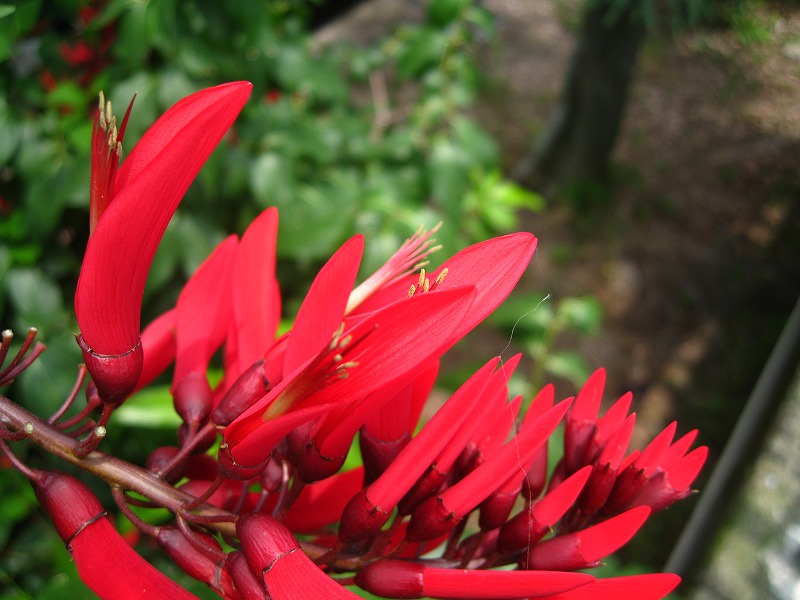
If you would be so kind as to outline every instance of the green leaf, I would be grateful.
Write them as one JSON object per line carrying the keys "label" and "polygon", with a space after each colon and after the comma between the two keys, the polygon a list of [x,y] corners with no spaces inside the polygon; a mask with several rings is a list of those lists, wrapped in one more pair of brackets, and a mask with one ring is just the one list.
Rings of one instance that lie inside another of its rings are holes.
{"label": "green leaf", "polygon": [[602,306],[598,300],[592,296],[583,296],[581,297],[569,297],[562,299],[558,306],[558,317],[564,322],[566,326],[585,335],[594,335],[599,332],[602,322],[603,311]]}
{"label": "green leaf", "polygon": [[45,331],[51,330],[60,322],[63,328],[63,319],[64,307],[60,290],[56,283],[46,277],[42,271],[34,267],[27,268],[11,268],[7,274],[7,289],[11,303],[15,312],[14,329],[24,331],[30,326],[35,326]]}
{"label": "green leaf", "polygon": [[396,59],[397,68],[401,76],[405,78],[418,77],[424,72],[440,62],[445,52],[447,45],[446,37],[440,32],[435,30],[422,28],[408,31],[408,36],[398,53]]}
{"label": "green leaf", "polygon": [[250,174],[250,184],[252,192],[259,206],[264,209],[275,204],[289,205],[295,193],[295,183],[292,177],[293,171],[293,166],[290,161],[278,153],[271,152],[259,156],[254,162]]}
{"label": "green leaf", "polygon": [[148,386],[126,400],[115,412],[114,418],[121,424],[131,427],[155,429],[160,428],[173,429],[181,425],[182,421],[175,411],[169,385]]}
{"label": "green leaf", "polygon": [[546,358],[546,370],[552,375],[563,378],[569,381],[578,388],[589,376],[591,372],[587,364],[583,358],[578,352],[570,351],[562,351],[549,354]]}
{"label": "green leaf", "polygon": [[[50,415],[60,406],[74,384],[78,373],[78,367],[82,362],[81,352],[71,331],[64,331],[53,334],[48,330],[43,330],[39,337],[47,346],[46,350],[18,379],[15,385],[27,409],[37,415]],[[24,329],[20,328],[15,331],[20,337]]]}
{"label": "green leaf", "polygon": [[472,1],[470,0],[431,0],[427,7],[427,14],[428,22],[438,27],[444,27],[457,20]]}

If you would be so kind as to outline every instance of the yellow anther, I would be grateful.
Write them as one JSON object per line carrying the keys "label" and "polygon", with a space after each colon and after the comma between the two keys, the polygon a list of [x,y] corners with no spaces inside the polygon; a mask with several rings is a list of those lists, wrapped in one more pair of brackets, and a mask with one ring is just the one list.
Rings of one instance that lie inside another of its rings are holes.
{"label": "yellow anther", "polygon": [[108,101],[105,106],[106,118],[107,122],[112,123],[113,115],[112,106],[111,101]]}
{"label": "yellow anther", "polygon": [[417,286],[418,288],[423,286],[425,279],[425,270],[421,268]]}
{"label": "yellow anther", "polygon": [[352,340],[352,335],[348,334],[348,335],[343,337],[338,343],[338,347],[343,350]]}
{"label": "yellow anther", "polygon": [[430,283],[429,279],[426,278],[424,282],[423,289],[423,293],[427,293],[429,291],[430,287]]}
{"label": "yellow anther", "polygon": [[415,294],[416,290],[416,286],[415,286],[412,284],[409,289],[408,296],[408,297],[412,297]]}
{"label": "yellow anther", "polygon": [[343,332],[346,324],[342,321],[336,331],[332,335],[332,339],[329,345],[329,349],[334,349],[337,345],[339,341],[339,337],[341,336]]}
{"label": "yellow anther", "polygon": [[447,268],[444,268],[437,277],[434,285],[437,286],[441,284],[443,282],[447,275],[449,271]]}
{"label": "yellow anther", "polygon": [[341,361],[343,358],[343,356],[341,354],[337,354],[333,356],[333,362],[337,363]]}

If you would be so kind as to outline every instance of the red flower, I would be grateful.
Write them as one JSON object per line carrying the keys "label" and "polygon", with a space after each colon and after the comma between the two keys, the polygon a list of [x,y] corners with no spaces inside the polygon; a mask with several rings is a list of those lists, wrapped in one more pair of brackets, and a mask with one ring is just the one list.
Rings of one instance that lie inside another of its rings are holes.
{"label": "red flower", "polygon": [[253,575],[263,583],[270,600],[284,600],[355,599],[359,597],[341,586],[320,569],[302,550],[299,543],[288,529],[280,522],[265,514],[256,513],[243,516],[237,520],[236,528],[242,545],[242,551]]}
{"label": "red flower", "polygon": [[137,383],[141,371],[140,312],[146,277],[159,242],[173,213],[198,171],[231,125],[249,96],[251,85],[243,81],[202,90],[176,103],[147,131],[115,175],[116,166],[121,150],[117,143],[114,123],[104,109],[98,117],[92,159],[92,212],[94,225],[86,251],[75,296],[76,313],[81,330],[79,339],[87,366],[103,399],[111,404],[121,402]]}
{"label": "red flower", "polygon": [[137,554],[106,517],[105,510],[91,491],[81,482],[70,475],[54,472],[44,472],[40,478],[32,482],[39,502],[52,518],[57,531],[66,544],[75,562],[82,580],[103,600],[134,600],[141,599],[164,600],[197,600],[195,596],[164,575]]}
{"label": "red flower", "polygon": [[355,580],[360,587],[374,594],[394,598],[462,598],[496,600],[549,596],[576,589],[580,590],[596,578],[588,574],[550,571],[526,571],[518,572],[440,568],[428,566],[414,561],[396,560],[381,560],[370,564],[357,574]]}

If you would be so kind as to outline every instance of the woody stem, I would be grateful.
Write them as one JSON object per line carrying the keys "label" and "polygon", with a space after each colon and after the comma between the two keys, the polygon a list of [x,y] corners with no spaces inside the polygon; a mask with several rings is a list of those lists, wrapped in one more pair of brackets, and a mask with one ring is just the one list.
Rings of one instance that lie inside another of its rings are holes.
{"label": "woody stem", "polygon": [[[191,503],[195,497],[173,487],[149,471],[125,461],[99,451],[94,451],[83,457],[76,456],[75,451],[79,445],[78,441],[64,434],[50,424],[16,404],[4,396],[0,395],[0,422],[17,430],[25,430],[31,432],[26,438],[41,447],[49,453],[57,456],[101,478],[111,485],[127,490],[134,491],[176,514],[182,512],[184,506]],[[205,527],[230,535],[235,535],[234,523],[237,515],[207,504],[203,504],[193,509],[194,514],[204,517],[211,517]]]}

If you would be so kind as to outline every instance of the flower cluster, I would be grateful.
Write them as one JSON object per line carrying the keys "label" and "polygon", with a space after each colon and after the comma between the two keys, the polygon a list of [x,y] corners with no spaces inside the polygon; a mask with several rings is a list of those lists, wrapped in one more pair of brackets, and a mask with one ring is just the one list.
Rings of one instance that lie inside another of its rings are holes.
{"label": "flower cluster", "polygon": [[[308,599],[358,597],[345,586],[356,586],[385,598],[663,598],[679,581],[668,573],[596,580],[589,570],[629,541],[651,514],[686,496],[707,455],[704,447],[691,450],[696,431],[674,440],[676,425],[669,426],[641,451],[628,451],[634,424],[629,393],[599,416],[606,374],[597,370],[576,397],[557,402],[553,386],[544,387],[521,416],[522,397],[509,398],[508,381],[521,357],[492,358],[451,395],[431,419],[420,424],[420,414],[435,384],[442,355],[474,328],[505,299],[525,271],[537,245],[533,234],[519,233],[488,240],[457,253],[430,273],[424,269],[434,250],[432,231],[418,230],[383,267],[356,286],[364,239],[359,235],[346,242],[318,272],[287,334],[277,335],[282,303],[274,268],[278,214],[270,208],[257,217],[242,236],[224,239],[186,284],[175,306],[140,332],[140,309],[146,275],[164,229],[196,173],[227,131],[249,95],[248,83],[233,83],[199,92],[179,102],[155,123],[120,166],[121,142],[130,109],[118,128],[109,106],[102,103],[94,133],[91,197],[92,230],[75,297],[80,342],[90,379],[87,410],[64,422],[58,413],[45,424],[4,417],[20,429],[3,433],[3,440],[48,434],[50,447],[63,445],[71,461],[112,481],[118,507],[182,569],[226,598]],[[83,580],[103,598],[187,598],[192,596],[141,559],[113,528],[99,502],[79,480],[65,474],[37,471],[18,464],[30,477],[38,497],[75,560]],[[116,406],[172,366],[172,397],[182,423],[176,446],[154,449],[144,469],[113,460],[98,461],[97,447]],[[175,513],[175,524],[154,526],[139,519],[128,506],[137,502],[127,490]],[[549,469],[550,435],[563,423],[564,449],[555,469]],[[207,374],[211,359],[222,350],[224,378],[212,387]],[[101,417],[74,431],[89,434],[79,441],[63,433],[98,408]],[[348,452],[357,442],[364,465],[343,471]]]}

